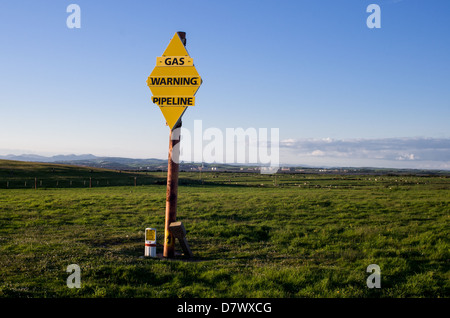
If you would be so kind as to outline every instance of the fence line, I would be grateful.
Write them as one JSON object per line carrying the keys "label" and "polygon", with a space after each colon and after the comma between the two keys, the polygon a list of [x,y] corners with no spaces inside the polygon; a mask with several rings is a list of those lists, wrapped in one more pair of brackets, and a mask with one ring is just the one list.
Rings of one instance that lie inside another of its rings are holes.
{"label": "fence line", "polygon": [[98,187],[121,186],[134,186],[134,187],[146,185],[162,184],[162,180],[154,177],[143,177],[113,178],[94,178],[92,177],[86,178],[28,178],[12,179],[0,181],[0,189],[28,189],[51,188],[89,188]]}

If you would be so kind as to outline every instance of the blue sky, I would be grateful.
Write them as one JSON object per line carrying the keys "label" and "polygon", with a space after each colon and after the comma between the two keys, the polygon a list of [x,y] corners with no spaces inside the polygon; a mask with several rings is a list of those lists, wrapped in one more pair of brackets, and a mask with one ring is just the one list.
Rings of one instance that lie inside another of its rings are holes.
{"label": "blue sky", "polygon": [[[118,156],[140,158],[167,158],[168,131],[159,108],[151,103],[151,93],[146,84],[147,78],[175,32],[187,32],[187,48],[203,81],[196,97],[196,106],[189,108],[183,118],[183,127],[193,129],[194,120],[202,120],[203,128],[216,127],[223,130],[234,127],[280,128],[280,163],[355,166],[373,166],[450,169],[450,22],[450,1],[426,0],[254,1],[209,1],[205,0],[175,1],[24,1],[2,0],[0,4],[0,154],[36,153],[45,155],[90,153],[100,156]],[[81,29],[68,29],[66,7],[73,2],[81,7]],[[381,7],[381,29],[368,29],[366,7],[373,2]]]}

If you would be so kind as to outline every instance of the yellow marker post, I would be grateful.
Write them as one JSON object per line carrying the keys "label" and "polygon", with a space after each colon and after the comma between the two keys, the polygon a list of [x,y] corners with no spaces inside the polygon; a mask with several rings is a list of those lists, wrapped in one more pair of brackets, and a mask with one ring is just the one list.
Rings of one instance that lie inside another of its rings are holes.
{"label": "yellow marker post", "polygon": [[152,228],[146,228],[145,233],[145,253],[144,255],[148,257],[156,257],[156,229]]}

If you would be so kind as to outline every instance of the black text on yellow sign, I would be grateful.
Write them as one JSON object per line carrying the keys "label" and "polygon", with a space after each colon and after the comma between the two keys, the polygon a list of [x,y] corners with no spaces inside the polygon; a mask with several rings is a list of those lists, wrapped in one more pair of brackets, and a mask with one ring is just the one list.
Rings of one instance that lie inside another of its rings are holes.
{"label": "black text on yellow sign", "polygon": [[184,97],[161,96],[153,96],[151,101],[159,106],[194,106],[195,104],[195,97],[192,96]]}
{"label": "black text on yellow sign", "polygon": [[155,76],[153,77],[149,77],[148,84],[150,86],[198,86],[202,83],[200,77],[177,77],[159,76]]}
{"label": "black text on yellow sign", "polygon": [[172,56],[166,57],[168,56],[163,56],[161,57],[157,57],[157,66],[193,66],[193,59],[188,56]]}

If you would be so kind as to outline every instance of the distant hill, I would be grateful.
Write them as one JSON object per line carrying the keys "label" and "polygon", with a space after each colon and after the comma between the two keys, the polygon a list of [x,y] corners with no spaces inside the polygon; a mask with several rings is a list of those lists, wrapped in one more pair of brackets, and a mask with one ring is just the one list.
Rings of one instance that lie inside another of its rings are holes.
{"label": "distant hill", "polygon": [[51,162],[49,163],[60,161],[84,160],[89,160],[96,159],[99,158],[91,154],[87,154],[77,155],[73,154],[69,155],[58,155],[50,157],[43,156],[32,154],[24,154],[20,155],[0,155],[0,159],[11,160],[21,161],[44,162]]}
{"label": "distant hill", "polygon": [[0,159],[22,161],[32,162],[53,163],[74,165],[97,168],[103,168],[119,170],[158,170],[159,167],[163,165],[167,165],[167,160],[155,159],[137,159],[117,157],[100,157],[90,154],[74,155],[76,154],[66,155],[58,155],[49,157],[32,154],[23,154],[21,155],[12,155],[0,156]]}
{"label": "distant hill", "polygon": [[97,157],[93,156],[96,158],[84,159],[75,159],[67,160],[69,159],[53,161],[57,163],[67,164],[90,167],[102,168],[120,170],[160,170],[167,166],[167,160],[155,159],[139,159],[116,157]]}
{"label": "distant hill", "polygon": [[[50,163],[81,166],[84,167],[101,168],[117,170],[167,170],[167,160],[151,158],[149,159],[141,159],[118,157],[98,157],[91,154],[73,155],[59,155],[48,157],[32,154],[24,154],[20,155],[12,155],[0,156],[0,159],[31,162]],[[181,162],[180,167],[181,171],[205,170],[238,171],[243,167],[248,171],[257,172],[257,168],[244,165],[214,164],[200,163],[185,163]]]}
{"label": "distant hill", "polygon": [[156,173],[140,172],[135,170],[131,171],[122,171],[89,167],[85,167],[74,165],[45,162],[37,162],[8,160],[0,159],[0,189],[49,188],[82,188],[93,187],[116,186],[150,185],[159,184],[165,184],[166,180],[164,174]]}
{"label": "distant hill", "polygon": [[[32,154],[24,154],[20,155],[8,155],[4,156],[0,155],[0,159],[30,162],[49,163],[80,166],[83,167],[100,168],[116,170],[143,171],[163,171],[167,170],[167,159],[157,159],[153,158],[147,159],[139,159],[119,157],[100,157],[90,154],[74,155],[59,155],[48,157]],[[346,167],[322,167],[302,166],[288,165],[279,167],[278,173],[317,173],[321,174],[325,173],[332,174],[375,174],[384,175],[388,174],[403,175],[407,174],[418,175],[441,175],[450,176],[450,171],[440,170],[400,169],[366,167],[362,168]],[[186,163],[182,162],[180,165],[180,171],[204,171],[241,172],[260,173],[260,167],[256,165],[237,164],[203,163]]]}

